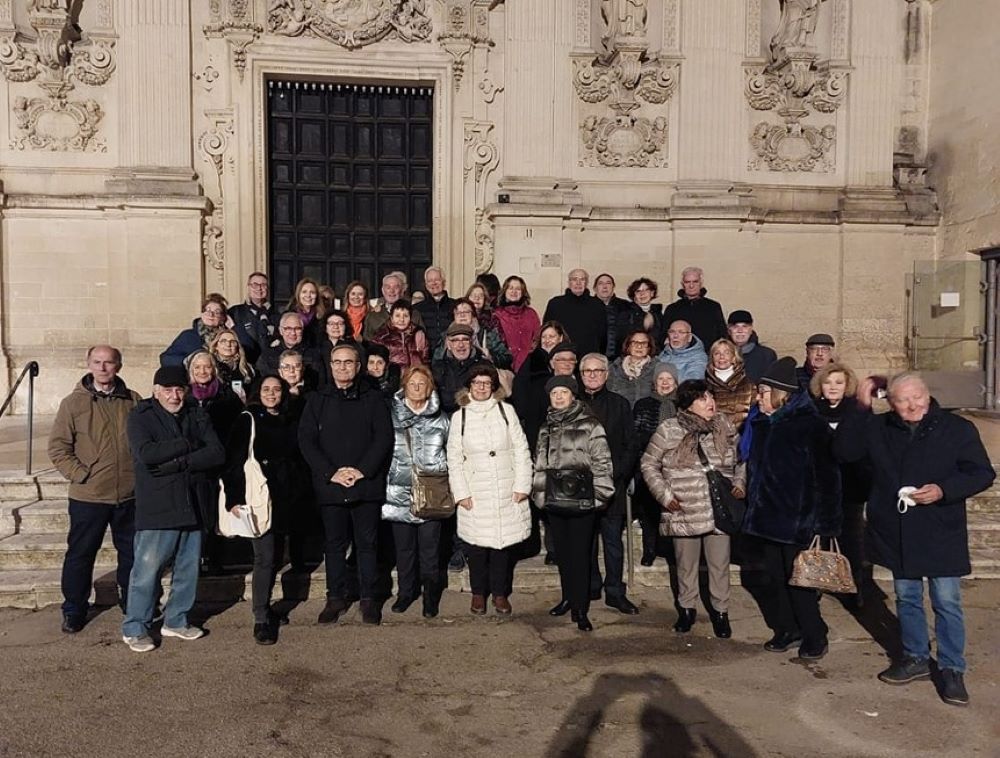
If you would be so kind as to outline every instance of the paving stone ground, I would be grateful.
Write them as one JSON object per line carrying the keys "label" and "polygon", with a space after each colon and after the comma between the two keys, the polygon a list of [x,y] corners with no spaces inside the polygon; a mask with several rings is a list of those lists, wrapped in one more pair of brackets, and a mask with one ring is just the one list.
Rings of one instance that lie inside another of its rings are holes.
{"label": "paving stone ground", "polygon": [[470,617],[467,594],[447,592],[439,619],[423,621],[417,603],[404,617],[388,613],[381,628],[363,627],[355,607],[333,628],[314,624],[321,602],[313,600],[294,608],[277,646],[259,647],[252,642],[249,603],[196,608],[210,634],[197,642],[168,639],[154,653],[134,654],[120,640],[118,609],[99,612],[80,634],[70,637],[59,632],[59,610],[0,610],[0,756],[449,756],[838,756],[1000,756],[1000,582],[966,582],[970,707],[962,709],[941,703],[930,681],[892,688],[874,679],[886,660],[883,645],[894,639],[892,615],[882,603],[870,603],[860,622],[829,597],[822,604],[831,629],[831,652],[819,663],[801,664],[792,655],[767,653],[760,646],[769,635],[748,592],[734,589],[734,639],[718,641],[702,618],[690,636],[671,632],[675,612],[664,592],[649,590],[635,596],[643,614],[629,619],[597,604],[591,614],[596,630],[589,636],[545,612],[557,597],[550,591],[513,596],[514,618]]}

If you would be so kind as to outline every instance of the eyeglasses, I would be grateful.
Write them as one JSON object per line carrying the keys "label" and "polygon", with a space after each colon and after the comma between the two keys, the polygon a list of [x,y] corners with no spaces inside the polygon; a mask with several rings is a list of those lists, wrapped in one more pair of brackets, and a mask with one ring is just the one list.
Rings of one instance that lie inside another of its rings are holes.
{"label": "eyeglasses", "polygon": [[356,365],[358,361],[350,359],[345,360],[331,360],[331,366],[335,368],[341,368],[348,367]]}
{"label": "eyeglasses", "polygon": [[595,369],[582,369],[581,374],[593,376],[602,374],[607,373],[607,370],[602,368]]}
{"label": "eyeglasses", "polygon": [[644,285],[637,288],[636,288],[635,292],[640,293],[644,293],[653,291],[647,286]]}
{"label": "eyeglasses", "polygon": [[268,282],[252,282],[247,285],[251,289],[258,290],[262,290],[268,287]]}
{"label": "eyeglasses", "polygon": [[303,368],[303,364],[299,363],[291,364],[283,363],[279,365],[279,369],[287,371],[296,370],[300,370]]}
{"label": "eyeglasses", "polygon": [[300,326],[281,326],[280,329],[281,331],[296,332],[300,332],[304,331],[304,328]]}
{"label": "eyeglasses", "polygon": [[220,317],[226,314],[224,310],[218,309],[212,309],[206,308],[203,312],[207,315],[219,316]]}
{"label": "eyeglasses", "polygon": [[471,342],[471,337],[469,337],[464,335],[454,336],[455,335],[448,337],[448,340],[452,342]]}
{"label": "eyeglasses", "polygon": [[651,343],[647,341],[633,341],[629,343],[629,347],[643,347],[647,348],[651,347]]}
{"label": "eyeglasses", "polygon": [[826,346],[807,346],[807,352],[819,354],[829,354],[833,352],[833,348]]}
{"label": "eyeglasses", "polygon": [[668,330],[668,335],[673,336],[686,336],[691,334],[693,332],[689,331]]}
{"label": "eyeglasses", "polygon": [[488,379],[483,379],[481,380],[474,380],[470,382],[471,386],[483,388],[492,388],[493,384],[492,380]]}
{"label": "eyeglasses", "polygon": [[217,342],[217,345],[237,345],[239,341],[232,339],[222,339]]}
{"label": "eyeglasses", "polygon": [[577,359],[574,357],[556,357],[551,359],[553,362],[562,363],[576,363]]}

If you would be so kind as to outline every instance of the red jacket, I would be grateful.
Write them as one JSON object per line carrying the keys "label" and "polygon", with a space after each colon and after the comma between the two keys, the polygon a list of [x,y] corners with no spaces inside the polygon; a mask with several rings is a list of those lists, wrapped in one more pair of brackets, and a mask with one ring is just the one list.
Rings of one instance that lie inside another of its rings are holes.
{"label": "red jacket", "polygon": [[539,335],[541,324],[537,312],[529,306],[515,305],[507,305],[496,308],[494,314],[500,328],[501,335],[508,347],[513,358],[513,369],[516,373],[535,347]]}
{"label": "red jacket", "polygon": [[405,330],[400,330],[388,324],[379,329],[373,337],[373,341],[386,347],[389,351],[389,361],[403,369],[412,365],[423,364],[429,364],[429,345],[423,328],[411,323]]}

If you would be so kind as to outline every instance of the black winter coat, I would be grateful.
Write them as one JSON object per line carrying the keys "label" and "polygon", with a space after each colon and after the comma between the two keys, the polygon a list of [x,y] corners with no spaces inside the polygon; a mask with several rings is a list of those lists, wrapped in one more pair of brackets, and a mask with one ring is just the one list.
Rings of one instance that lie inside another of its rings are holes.
{"label": "black winter coat", "polygon": [[279,376],[280,355],[287,350],[293,350],[301,355],[304,367],[304,381],[309,388],[316,388],[320,383],[322,373],[328,370],[328,361],[322,360],[317,349],[309,346],[302,342],[291,348],[287,347],[279,340],[277,344],[266,348],[261,354],[255,366],[259,379],[269,376]]}
{"label": "black winter coat", "polygon": [[721,305],[716,301],[705,297],[707,290],[702,288],[700,297],[693,299],[686,298],[683,290],[678,290],[678,299],[666,307],[663,317],[664,333],[673,321],[684,320],[690,324],[693,334],[701,340],[706,353],[709,353],[712,345],[717,339],[728,337],[728,332]]}
{"label": "black winter coat", "polygon": [[539,346],[532,351],[515,376],[511,400],[526,436],[530,451],[534,454],[540,429],[545,422],[549,404],[544,388],[547,381],[553,374],[550,365],[550,354]]}
{"label": "black winter coat", "polygon": [[743,359],[746,376],[756,385],[766,371],[777,359],[777,354],[773,349],[759,343],[757,332],[752,332],[749,341],[744,345],[740,347],[741,355]]}
{"label": "black winter coat", "polygon": [[[833,448],[842,461],[870,460],[873,481],[867,508],[868,555],[873,562],[886,567],[898,578],[949,577],[966,575],[971,572],[965,500],[990,486],[996,476],[975,426],[969,421],[941,409],[934,400],[924,418],[913,431],[895,412],[880,415],[860,414],[839,426]],[[897,511],[897,491],[904,486],[922,486],[930,483],[937,484],[944,493],[943,499],[931,505],[910,507],[903,515]]]}
{"label": "black winter coat", "polygon": [[278,335],[279,315],[270,303],[266,303],[262,306],[258,306],[246,301],[228,308],[228,316],[232,319],[237,336],[247,355],[247,359],[251,364],[255,362],[261,353]]}
{"label": "black winter coat", "polygon": [[630,301],[614,296],[607,304],[603,304],[605,308],[607,329],[605,355],[612,361],[621,354],[622,343],[629,329],[633,305]]}
{"label": "black winter coat", "polygon": [[184,405],[176,416],[165,410],[155,398],[143,400],[130,413],[127,422],[127,434],[134,465],[136,484],[135,526],[137,530],[197,528],[201,514],[214,504],[210,502],[215,482],[207,473],[223,465],[226,452],[213,429],[208,415],[199,407]]}
{"label": "black winter coat", "polygon": [[592,395],[585,391],[581,399],[583,403],[599,421],[604,428],[612,460],[613,478],[615,486],[615,497],[610,501],[608,513],[616,516],[624,514],[627,483],[634,470],[637,457],[636,438],[631,408],[627,399],[605,387]]}
{"label": "black winter coat", "polygon": [[[389,407],[378,390],[360,377],[352,386],[343,390],[332,385],[309,394],[300,420],[298,436],[301,452],[311,471],[314,491],[320,505],[339,505],[365,501],[384,502],[386,475],[394,444],[394,434]],[[333,476],[341,467],[356,467],[364,477],[349,489],[330,481]]]}
{"label": "black winter coat", "polygon": [[246,502],[244,466],[249,446],[251,414],[255,425],[254,454],[264,473],[272,500],[272,530],[281,533],[287,532],[292,510],[306,506],[309,498],[309,471],[299,450],[298,437],[298,418],[294,409],[273,416],[260,406],[255,404],[238,417],[226,444],[226,463],[222,478],[225,485],[227,509]]}
{"label": "black winter coat", "polygon": [[838,536],[843,518],[839,468],[832,454],[829,427],[819,416],[807,393],[792,394],[786,405],[770,416],[761,413],[752,419],[752,440],[748,463],[749,486],[744,531],[775,542],[804,546],[809,544],[814,536]]}
{"label": "black winter coat", "polygon": [[455,304],[455,300],[449,296],[445,291],[441,300],[437,301],[430,295],[425,292],[425,299],[412,306],[422,318],[428,344],[432,348],[441,342],[446,330],[451,322]]}
{"label": "black winter coat", "polygon": [[[658,426],[665,420],[676,416],[675,392],[665,397],[655,393],[651,396],[638,400],[632,408],[635,433],[635,441],[636,461],[641,458]],[[634,476],[635,488],[633,498],[636,513],[654,514],[659,515],[662,509],[650,491],[640,471],[636,471]]]}
{"label": "black winter coat", "polygon": [[586,289],[581,296],[574,295],[567,287],[564,295],[553,297],[548,303],[542,321],[544,323],[551,320],[559,321],[566,330],[570,340],[574,343],[581,358],[589,352],[605,353],[607,340],[607,314],[604,304]]}
{"label": "black winter coat", "polygon": [[228,384],[220,382],[219,390],[215,396],[198,401],[190,391],[185,404],[202,408],[208,415],[214,431],[221,442],[227,440],[237,418],[243,411],[245,407],[243,402]]}
{"label": "black winter coat", "polygon": [[664,321],[664,314],[663,307],[660,303],[651,304],[649,312],[653,319],[653,326],[649,329],[645,330],[645,320],[647,312],[635,303],[630,303],[630,309],[627,315],[627,323],[619,338],[619,356],[621,347],[621,341],[629,330],[642,330],[647,332],[653,342],[653,348],[650,354],[655,355],[663,347],[667,330]]}
{"label": "black winter coat", "polygon": [[486,361],[482,352],[477,347],[472,350],[469,358],[465,360],[459,360],[446,351],[444,358],[437,359],[432,362],[432,373],[438,393],[442,411],[450,415],[460,408],[456,398],[456,393],[465,387],[466,372],[474,365]]}

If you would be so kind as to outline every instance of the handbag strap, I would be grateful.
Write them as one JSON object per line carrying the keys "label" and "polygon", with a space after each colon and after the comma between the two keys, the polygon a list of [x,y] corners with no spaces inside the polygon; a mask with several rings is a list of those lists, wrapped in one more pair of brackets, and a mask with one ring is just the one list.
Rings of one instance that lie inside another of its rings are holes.
{"label": "handbag strap", "polygon": [[248,450],[248,458],[254,458],[255,426],[255,422],[252,414],[248,411],[244,411],[244,414],[248,416],[250,420],[250,432]]}
{"label": "handbag strap", "polygon": [[708,458],[699,441],[697,445],[697,452],[704,472],[706,473],[716,470]]}

